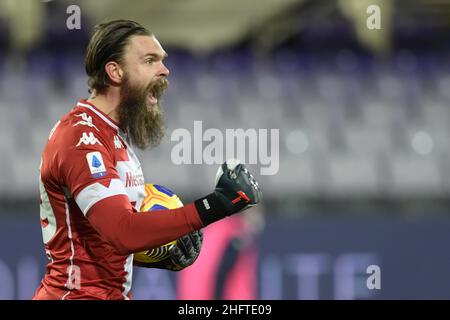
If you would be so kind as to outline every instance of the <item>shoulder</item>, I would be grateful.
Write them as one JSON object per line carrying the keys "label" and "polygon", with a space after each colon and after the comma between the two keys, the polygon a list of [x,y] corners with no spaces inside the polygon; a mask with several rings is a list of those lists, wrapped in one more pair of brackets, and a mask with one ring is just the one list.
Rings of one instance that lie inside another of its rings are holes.
{"label": "shoulder", "polygon": [[100,162],[109,166],[115,166],[116,159],[113,139],[114,133],[110,127],[105,126],[102,120],[84,108],[76,107],[60,119],[51,131],[49,138],[42,155],[42,171],[50,173],[54,176],[61,177],[61,173],[67,174],[70,171],[76,171],[76,168],[88,161],[90,164]]}
{"label": "shoulder", "polygon": [[58,122],[53,129],[49,137],[49,143],[54,144],[56,147],[66,149],[77,149],[103,147],[109,150],[113,140],[113,134],[109,128],[102,123],[101,119],[97,118],[94,113],[87,109],[75,107]]}

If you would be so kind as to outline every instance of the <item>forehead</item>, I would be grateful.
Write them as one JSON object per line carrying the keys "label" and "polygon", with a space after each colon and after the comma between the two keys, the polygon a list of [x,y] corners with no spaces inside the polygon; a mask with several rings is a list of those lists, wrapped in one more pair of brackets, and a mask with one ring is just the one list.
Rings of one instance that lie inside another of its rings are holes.
{"label": "forehead", "polygon": [[138,35],[130,37],[129,42],[126,49],[126,52],[132,55],[136,55],[138,58],[143,57],[148,54],[151,54],[165,57],[166,53],[157,39],[153,35],[149,36],[145,35]]}

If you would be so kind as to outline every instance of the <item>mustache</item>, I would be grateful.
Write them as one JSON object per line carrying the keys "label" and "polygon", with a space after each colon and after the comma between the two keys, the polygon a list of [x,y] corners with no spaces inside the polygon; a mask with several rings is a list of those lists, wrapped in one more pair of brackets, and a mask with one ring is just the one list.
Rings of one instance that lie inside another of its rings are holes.
{"label": "mustache", "polygon": [[168,88],[169,84],[169,81],[165,78],[162,79],[157,81],[153,84],[149,85],[148,92],[152,91],[157,99],[158,99],[163,95],[164,91]]}

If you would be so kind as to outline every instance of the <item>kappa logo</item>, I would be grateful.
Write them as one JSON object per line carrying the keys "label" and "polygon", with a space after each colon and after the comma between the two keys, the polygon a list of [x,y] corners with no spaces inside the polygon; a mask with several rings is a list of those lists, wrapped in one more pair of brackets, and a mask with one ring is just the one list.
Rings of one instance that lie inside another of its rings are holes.
{"label": "kappa logo", "polygon": [[114,136],[114,145],[116,149],[122,149],[123,147],[123,145],[119,137],[117,136],[118,135]]}
{"label": "kappa logo", "polygon": [[92,121],[92,117],[87,115],[86,113],[81,113],[83,114],[74,115],[77,117],[81,117],[82,120],[79,121],[72,126],[83,125],[85,125],[94,128],[98,131],[100,130],[94,125]]}
{"label": "kappa logo", "polygon": [[103,145],[102,144],[94,135],[93,132],[89,132],[89,134],[85,132],[83,132],[81,137],[76,147],[80,146],[81,144],[90,145],[94,145],[98,143],[99,145]]}

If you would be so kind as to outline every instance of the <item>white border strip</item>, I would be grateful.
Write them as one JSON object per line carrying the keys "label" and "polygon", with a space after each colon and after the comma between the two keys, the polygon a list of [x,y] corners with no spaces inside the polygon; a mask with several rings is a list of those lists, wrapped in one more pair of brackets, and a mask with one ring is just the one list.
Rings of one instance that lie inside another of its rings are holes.
{"label": "white border strip", "polygon": [[119,131],[119,129],[117,125],[116,125],[90,105],[83,103],[79,102],[78,101],[77,106],[81,106],[85,107],[89,109],[95,113],[101,118],[108,124],[112,127],[117,131]]}
{"label": "white border strip", "polygon": [[130,292],[132,283],[133,263],[133,259],[134,255],[130,254],[127,258],[125,262],[124,269],[127,273],[126,277],[126,281],[123,285],[124,289],[122,292],[122,294],[125,300],[129,300],[128,293]]}
{"label": "white border strip", "polygon": [[109,187],[106,187],[100,183],[97,182],[89,185],[82,190],[76,197],[75,201],[85,216],[91,207],[99,201],[112,196],[119,195],[128,195],[124,186],[121,180],[116,178],[117,179],[111,179]]}
{"label": "white border strip", "polygon": [[[75,251],[73,241],[71,228],[70,217],[69,207],[67,201],[65,202],[66,216],[66,222],[68,230],[68,237],[70,241],[71,247],[71,252],[72,252],[71,256],[69,260],[70,261],[70,265],[68,274],[68,278],[67,283],[70,285],[68,286],[72,285],[73,262],[74,254],[75,256]],[[69,290],[60,300],[64,300],[66,297],[71,291],[70,287]]]}

